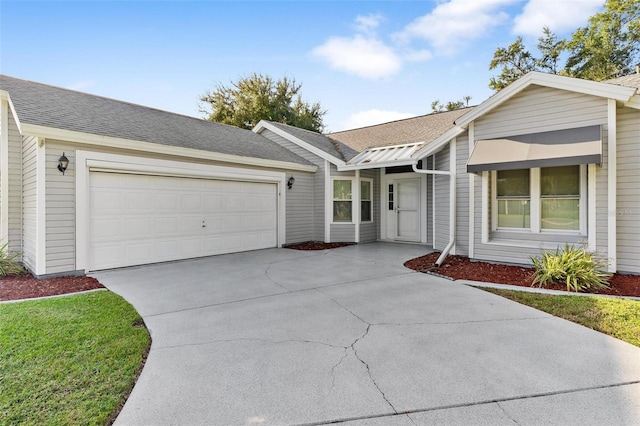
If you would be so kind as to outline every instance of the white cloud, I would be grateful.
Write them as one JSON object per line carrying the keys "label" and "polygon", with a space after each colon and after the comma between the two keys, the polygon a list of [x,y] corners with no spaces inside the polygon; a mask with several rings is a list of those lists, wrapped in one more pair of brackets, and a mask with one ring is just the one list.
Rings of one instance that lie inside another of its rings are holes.
{"label": "white cloud", "polygon": [[369,126],[382,123],[414,117],[416,114],[393,111],[388,111],[373,109],[371,110],[363,111],[350,115],[342,126],[343,129],[352,129]]}
{"label": "white cloud", "polygon": [[519,0],[450,0],[450,1],[438,4],[429,14],[419,17],[394,36],[396,40],[407,43],[414,39],[423,39],[430,43],[439,54],[451,55],[473,40],[481,37],[490,30],[508,20],[509,15],[501,9]]}
{"label": "white cloud", "polygon": [[384,19],[383,15],[377,14],[371,14],[369,15],[358,15],[354,21],[354,28],[357,32],[367,34],[373,34],[380,24]]}
{"label": "white cloud", "polygon": [[323,44],[313,49],[311,55],[326,61],[333,68],[367,79],[379,79],[391,76],[398,72],[402,66],[402,60],[394,50],[376,38],[357,35],[353,37],[332,37]]}
{"label": "white cloud", "polygon": [[575,29],[586,24],[589,17],[596,13],[602,6],[604,0],[582,0],[578,2],[574,0],[530,0],[524,8],[522,13],[515,18],[512,33],[518,35],[539,37],[542,33],[542,29],[545,25],[555,32],[561,34],[566,31]]}

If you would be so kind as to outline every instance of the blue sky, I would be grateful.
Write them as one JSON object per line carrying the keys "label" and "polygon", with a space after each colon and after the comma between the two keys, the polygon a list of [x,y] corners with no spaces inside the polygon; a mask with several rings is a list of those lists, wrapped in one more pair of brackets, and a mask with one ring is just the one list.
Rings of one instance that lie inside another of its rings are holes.
{"label": "blue sky", "polygon": [[538,0],[344,1],[17,1],[1,0],[0,5],[0,72],[7,75],[86,92],[202,118],[197,97],[218,84],[228,85],[232,81],[255,72],[278,78],[285,76],[294,78],[301,84],[304,101],[320,103],[328,112],[324,120],[330,132],[427,113],[433,100],[457,100],[466,95],[472,96],[471,104],[480,103],[492,94],[487,85],[493,73],[487,69],[496,47],[509,45],[519,34],[533,48],[544,24],[563,37],[587,23],[588,17],[599,11],[604,0]]}

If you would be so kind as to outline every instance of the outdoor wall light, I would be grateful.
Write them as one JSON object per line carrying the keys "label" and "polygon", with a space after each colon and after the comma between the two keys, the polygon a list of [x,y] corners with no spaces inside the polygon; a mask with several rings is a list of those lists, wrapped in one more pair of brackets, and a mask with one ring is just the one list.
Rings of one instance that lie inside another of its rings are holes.
{"label": "outdoor wall light", "polygon": [[64,151],[62,155],[59,159],[58,162],[59,162],[57,167],[60,172],[64,175],[69,163],[69,159],[66,157]]}
{"label": "outdoor wall light", "polygon": [[292,175],[287,181],[287,185],[288,189],[290,189],[292,188],[295,181],[295,179]]}

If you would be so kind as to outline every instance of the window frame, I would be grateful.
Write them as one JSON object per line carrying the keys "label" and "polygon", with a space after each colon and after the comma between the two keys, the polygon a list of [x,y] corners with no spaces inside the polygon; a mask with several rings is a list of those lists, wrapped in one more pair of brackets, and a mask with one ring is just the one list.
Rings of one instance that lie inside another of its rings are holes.
{"label": "window frame", "polygon": [[[360,200],[360,223],[370,223],[374,222],[373,211],[374,213],[373,206],[373,202],[374,202],[373,198],[374,190],[373,179],[369,178],[360,178],[359,184],[360,186],[360,190],[359,194]],[[362,217],[363,210],[362,207],[362,201],[369,201],[369,214],[370,220],[363,220]],[[362,182],[369,182],[369,200],[364,200],[362,196]]]}
{"label": "window frame", "polygon": [[587,165],[578,165],[579,169],[579,184],[580,188],[579,201],[579,230],[545,229],[541,229],[541,217],[542,213],[541,208],[542,201],[541,190],[541,168],[532,168],[528,169],[530,174],[530,189],[529,193],[530,211],[530,228],[522,228],[498,227],[498,209],[497,186],[497,171],[490,171],[490,180],[491,184],[490,189],[491,194],[490,198],[491,214],[491,232],[503,232],[529,234],[580,235],[581,236],[587,235],[587,225],[588,209],[587,202],[588,190]]}
{"label": "window frame", "polygon": [[[353,209],[354,182],[357,180],[353,177],[336,176],[331,178],[331,224],[355,224],[354,218]],[[347,201],[351,203],[351,217],[349,221],[335,221],[335,201],[343,202],[347,202]],[[337,199],[335,196],[334,188],[335,190],[334,181],[351,181],[351,199]]]}

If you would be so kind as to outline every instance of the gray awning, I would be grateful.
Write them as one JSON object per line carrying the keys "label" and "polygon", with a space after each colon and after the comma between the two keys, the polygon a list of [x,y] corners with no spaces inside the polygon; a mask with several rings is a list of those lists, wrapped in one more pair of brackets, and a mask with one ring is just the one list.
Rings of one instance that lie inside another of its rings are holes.
{"label": "gray awning", "polygon": [[599,125],[579,128],[515,136],[503,139],[478,140],[467,164],[467,172],[476,172],[494,170],[505,170],[529,168],[562,166],[584,164],[601,163],[602,157],[601,129]]}

